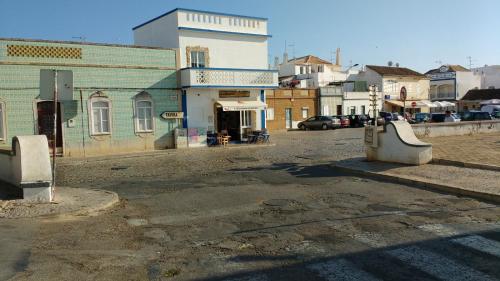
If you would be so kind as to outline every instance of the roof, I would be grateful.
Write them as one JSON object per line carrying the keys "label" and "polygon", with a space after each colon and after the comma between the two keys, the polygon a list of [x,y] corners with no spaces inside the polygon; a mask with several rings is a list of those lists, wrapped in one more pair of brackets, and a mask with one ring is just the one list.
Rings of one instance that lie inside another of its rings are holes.
{"label": "roof", "polygon": [[470,72],[470,70],[460,65],[444,65],[439,68],[430,70],[424,74],[429,74],[442,73],[441,69],[444,67],[447,67],[448,69],[449,70],[443,72]]}
{"label": "roof", "polygon": [[288,61],[289,63],[298,64],[327,64],[331,65],[332,63],[328,61],[322,59],[318,57],[312,55],[308,55],[306,56],[305,56],[293,59]]}
{"label": "roof", "polygon": [[383,76],[406,76],[417,77],[426,78],[426,76],[420,73],[413,70],[407,68],[397,67],[381,66],[367,65],[366,67],[374,71]]}
{"label": "roof", "polygon": [[50,40],[36,39],[32,39],[12,38],[0,38],[0,41],[5,41],[28,42],[46,43],[67,44],[81,45],[100,46],[117,47],[126,48],[138,48],[143,49],[166,50],[177,50],[174,48],[168,48],[154,47],[134,45],[122,45],[118,44],[100,43],[85,42],[67,41]]}
{"label": "roof", "polygon": [[500,89],[474,89],[468,91],[461,100],[483,100],[500,99]]}
{"label": "roof", "polygon": [[134,30],[139,28],[152,22],[178,11],[190,12],[201,13],[217,15],[226,16],[241,17],[250,19],[263,20],[267,21],[269,19],[261,17],[257,17],[241,15],[225,13],[207,11],[191,9],[177,8],[172,10],[171,10],[159,16],[145,22],[132,28]]}

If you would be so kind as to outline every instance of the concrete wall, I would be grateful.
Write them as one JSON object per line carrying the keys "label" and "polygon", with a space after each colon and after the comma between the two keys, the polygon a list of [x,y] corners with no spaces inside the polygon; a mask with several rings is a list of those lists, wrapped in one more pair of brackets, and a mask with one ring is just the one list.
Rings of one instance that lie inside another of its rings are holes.
{"label": "concrete wall", "polygon": [[491,87],[498,88],[500,88],[500,65],[491,65],[473,69],[473,72],[480,77],[481,85],[481,89],[487,89]]}
{"label": "concrete wall", "polygon": [[286,125],[285,108],[291,108],[292,112],[292,127],[297,129],[297,124],[305,119],[302,114],[302,108],[308,108],[308,118],[318,114],[318,109],[317,107],[318,103],[317,90],[313,89],[280,89],[278,90],[270,90],[266,91],[266,101],[268,108],[274,109],[274,120],[267,120],[267,128],[271,131],[287,130]]}
{"label": "concrete wall", "polygon": [[412,125],[413,130],[416,136],[421,138],[424,137],[433,137],[452,136],[469,135],[483,133],[496,133],[500,132],[500,120],[496,120],[492,121],[469,121],[465,122],[445,123],[434,123],[418,124]]}
{"label": "concrete wall", "polygon": [[474,75],[474,73],[472,72],[456,72],[457,90],[457,100],[460,100],[468,91],[472,89],[477,88],[479,89],[481,86],[481,77],[478,75]]}
{"label": "concrete wall", "polygon": [[[45,69],[70,70],[73,74],[73,100],[61,102],[63,145],[64,156],[82,156],[84,149],[86,155],[94,155],[140,151],[173,147],[173,131],[178,125],[175,120],[163,120],[158,116],[164,111],[180,111],[179,91],[177,89],[176,50],[140,48],[108,45],[73,44],[39,41],[28,41],[0,40],[0,99],[5,105],[7,129],[7,135],[4,141],[0,141],[0,146],[11,146],[8,142],[13,136],[38,134],[38,121],[37,104],[40,100],[40,70]],[[98,91],[111,100],[111,115],[112,131],[110,135],[97,137],[91,135],[89,125],[89,98]],[[134,97],[142,91],[148,92],[153,100],[155,132],[146,134],[136,134],[134,126]],[[82,55],[81,59],[73,58],[14,56],[8,54],[7,45],[21,45],[81,49]]]}

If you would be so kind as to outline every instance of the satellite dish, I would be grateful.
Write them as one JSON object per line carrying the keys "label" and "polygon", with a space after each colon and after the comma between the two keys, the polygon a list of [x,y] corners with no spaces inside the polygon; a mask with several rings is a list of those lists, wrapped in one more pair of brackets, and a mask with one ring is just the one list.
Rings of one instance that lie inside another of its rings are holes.
{"label": "satellite dish", "polygon": [[393,65],[393,62],[392,61],[388,61],[387,65],[390,67],[394,66]]}

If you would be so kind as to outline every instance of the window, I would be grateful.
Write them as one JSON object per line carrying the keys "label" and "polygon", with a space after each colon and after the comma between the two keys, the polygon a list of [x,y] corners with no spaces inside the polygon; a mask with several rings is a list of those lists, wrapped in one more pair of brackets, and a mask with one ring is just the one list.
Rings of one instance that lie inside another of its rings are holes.
{"label": "window", "polygon": [[308,108],[302,108],[302,118],[304,119],[308,118],[308,110],[309,112]]}
{"label": "window", "polygon": [[364,114],[362,115],[366,114],[366,106],[362,105],[364,106],[361,106],[361,114]]}
{"label": "window", "polygon": [[111,134],[111,103],[108,98],[102,97],[93,97],[90,101],[91,110],[90,108],[91,116],[91,131],[92,135],[96,135]]}
{"label": "window", "polygon": [[207,15],[203,15],[203,22],[206,22],[207,21],[206,16]]}
{"label": "window", "polygon": [[266,113],[266,120],[274,120],[274,108],[267,108]]}
{"label": "window", "polygon": [[201,16],[199,13],[197,16],[197,21],[200,22],[201,22]]}
{"label": "window", "polygon": [[5,140],[6,136],[5,137],[6,133],[5,127],[6,129],[5,118],[5,104],[2,102],[0,102],[0,140]]}
{"label": "window", "polygon": [[304,74],[305,70],[304,72],[304,68],[302,65],[300,68],[300,74]]}
{"label": "window", "polygon": [[218,23],[221,24],[222,24],[222,20],[221,17],[218,17]]}
{"label": "window", "polygon": [[186,20],[189,21],[190,21],[190,14],[188,13],[186,13]]}
{"label": "window", "polygon": [[355,115],[356,113],[356,107],[355,106],[351,106],[350,109],[350,115]]}
{"label": "window", "polygon": [[240,111],[241,122],[241,126],[244,127],[251,127],[252,122],[251,121],[251,111],[246,110],[244,111]]}
{"label": "window", "polygon": [[153,107],[153,103],[151,98],[149,94],[145,92],[143,92],[136,96],[135,101],[135,124],[136,132],[154,132]]}
{"label": "window", "polygon": [[203,51],[191,51],[191,67],[196,68],[204,68],[205,66],[205,52]]}

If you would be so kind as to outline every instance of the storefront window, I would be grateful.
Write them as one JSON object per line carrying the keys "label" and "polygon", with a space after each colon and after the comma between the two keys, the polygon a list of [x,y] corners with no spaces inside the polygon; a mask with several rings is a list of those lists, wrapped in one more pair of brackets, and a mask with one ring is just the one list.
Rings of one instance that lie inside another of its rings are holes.
{"label": "storefront window", "polygon": [[251,127],[251,111],[241,111],[241,126],[244,127]]}

